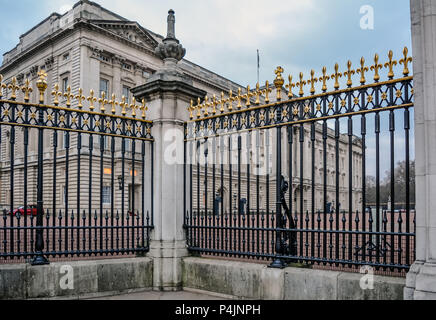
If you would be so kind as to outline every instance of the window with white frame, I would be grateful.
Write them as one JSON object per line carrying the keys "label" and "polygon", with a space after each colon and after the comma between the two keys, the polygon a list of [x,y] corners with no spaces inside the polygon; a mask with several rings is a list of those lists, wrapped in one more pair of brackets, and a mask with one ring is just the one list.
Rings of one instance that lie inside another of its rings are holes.
{"label": "window with white frame", "polygon": [[67,92],[67,91],[69,84],[69,80],[68,76],[64,76],[62,79],[62,90],[63,92]]}
{"label": "window with white frame", "polygon": [[99,94],[101,98],[101,93],[104,92],[107,98],[109,95],[109,80],[108,80],[101,78],[100,81],[100,87]]}
{"label": "window with white frame", "polygon": [[130,87],[123,85],[122,91],[122,95],[126,98],[126,103],[129,104],[130,102]]}
{"label": "window with white frame", "polygon": [[111,186],[103,186],[102,189],[102,200],[103,204],[110,204],[111,202]]}

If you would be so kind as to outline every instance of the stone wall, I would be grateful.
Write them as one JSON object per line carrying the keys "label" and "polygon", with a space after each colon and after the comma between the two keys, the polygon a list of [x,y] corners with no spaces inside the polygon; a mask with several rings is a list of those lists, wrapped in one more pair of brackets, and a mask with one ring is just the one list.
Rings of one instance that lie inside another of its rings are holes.
{"label": "stone wall", "polygon": [[265,265],[253,263],[197,258],[183,258],[183,282],[184,288],[194,289],[213,292],[230,296],[240,299],[281,300],[402,300],[405,283],[405,279],[381,276],[374,276],[374,290],[361,290],[360,281],[362,274],[297,268],[272,269]]}
{"label": "stone wall", "polygon": [[[132,292],[132,290],[145,290],[152,287],[153,271],[153,267],[152,260],[148,258],[128,258],[123,259],[99,260],[95,261],[59,262],[44,266],[33,267],[27,264],[20,264],[0,265],[0,299],[45,299],[59,297],[70,299],[88,297],[98,295],[113,295],[121,293]],[[60,285],[62,278],[66,273],[63,266],[71,266],[73,273],[73,282],[74,288],[63,290]]]}

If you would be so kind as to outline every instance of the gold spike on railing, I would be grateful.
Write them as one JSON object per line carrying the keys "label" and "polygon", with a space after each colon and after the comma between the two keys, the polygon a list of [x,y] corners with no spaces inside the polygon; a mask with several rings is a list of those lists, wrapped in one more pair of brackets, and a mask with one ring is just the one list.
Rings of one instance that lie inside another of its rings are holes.
{"label": "gold spike on railing", "polygon": [[136,110],[139,109],[139,106],[136,105],[136,99],[134,96],[132,99],[132,104],[129,105],[131,106],[129,106],[132,111],[132,117],[135,118],[136,118]]}
{"label": "gold spike on railing", "polygon": [[233,103],[235,100],[234,96],[233,98],[233,94],[232,90],[229,90],[229,98],[227,100],[229,104],[228,105],[228,111],[230,111],[230,113],[233,109]]}
{"label": "gold spike on railing", "polygon": [[248,84],[246,91],[247,91],[246,94],[243,95],[243,97],[246,101],[246,107],[250,107],[251,106],[251,102],[250,100],[253,95],[254,94],[250,91],[250,87]]}
{"label": "gold spike on railing", "polygon": [[90,92],[90,96],[87,97],[87,101],[90,103],[89,110],[92,111],[95,109],[94,103],[97,102],[97,98],[95,97],[94,96],[94,90],[91,89]]}
{"label": "gold spike on railing", "polygon": [[105,106],[108,102],[108,101],[105,96],[106,96],[106,94],[103,90],[101,93],[101,98],[98,99],[98,101],[100,105],[100,111],[101,113],[105,113],[106,109],[105,110]]}
{"label": "gold spike on railing", "polygon": [[303,80],[304,75],[303,74],[301,71],[299,77],[300,77],[300,81],[295,85],[298,87],[300,87],[299,94],[301,97],[304,96],[304,89],[303,89],[306,84],[307,84],[305,80]]}
{"label": "gold spike on railing", "polygon": [[11,82],[8,86],[8,90],[9,88],[12,92],[11,97],[12,100],[15,100],[17,98],[16,93],[16,91],[20,90],[20,88],[17,84],[17,79],[14,77],[13,77]]}
{"label": "gold spike on railing", "polygon": [[265,90],[264,88],[263,92],[265,96],[265,102],[267,105],[270,101],[269,98],[269,94],[272,93],[272,89],[270,87],[269,81],[266,81],[265,86]]}
{"label": "gold spike on railing", "polygon": [[126,108],[128,105],[126,102],[126,97],[124,96],[122,96],[121,101],[119,104],[119,105],[121,108],[122,109],[121,112],[122,115],[125,116],[127,112],[126,113]]}
{"label": "gold spike on railing", "polygon": [[352,77],[355,73],[355,70],[351,69],[352,65],[352,62],[349,60],[347,63],[347,70],[348,71],[344,72],[344,76],[348,77],[347,78],[347,86],[350,87],[352,86]]}
{"label": "gold spike on railing", "polygon": [[191,103],[189,107],[188,108],[189,114],[190,112],[190,119],[191,121],[194,117],[193,114],[193,110],[195,110],[194,107],[194,103],[192,99],[191,102]]}
{"label": "gold spike on railing", "polygon": [[294,87],[295,89],[296,84],[292,82],[293,78],[292,75],[289,75],[288,77],[289,85],[288,83],[285,87],[288,91],[288,96],[291,100],[292,99],[294,95],[292,91],[293,89]]}
{"label": "gold spike on railing", "polygon": [[201,116],[201,100],[199,97],[197,101],[197,106],[195,107],[197,111],[197,118],[200,118]]}
{"label": "gold spike on railing", "polygon": [[282,74],[284,71],[284,69],[280,66],[278,66],[275,71],[276,77],[274,81],[274,85],[275,85],[277,93],[277,101],[281,101],[281,94],[282,88],[284,84],[284,79],[282,78]]}
{"label": "gold spike on railing", "polygon": [[221,92],[221,99],[219,101],[220,106],[221,104],[220,112],[223,113],[225,112],[226,99],[225,98],[224,92]]}
{"label": "gold spike on railing", "polygon": [[54,89],[51,93],[51,95],[54,97],[53,102],[55,106],[56,104],[56,107],[59,103],[59,97],[63,96],[62,95],[62,92],[59,91],[59,86],[57,83],[54,85]]}
{"label": "gold spike on railing", "polygon": [[413,58],[412,57],[408,57],[408,48],[406,47],[404,47],[403,54],[404,58],[402,58],[399,62],[399,64],[403,64],[404,65],[403,74],[404,76],[408,76],[409,74],[408,64],[412,62],[413,60]]}
{"label": "gold spike on railing", "polygon": [[78,93],[79,94],[75,96],[75,100],[76,98],[78,102],[78,107],[80,111],[83,107],[83,101],[87,99],[86,98],[83,94],[83,89],[81,88],[79,88]]}
{"label": "gold spike on railing", "polygon": [[24,100],[25,102],[29,102],[30,98],[30,93],[34,92],[33,91],[32,87],[31,89],[31,84],[29,79],[26,79],[24,84],[21,89],[24,94]]}
{"label": "gold spike on railing", "polygon": [[48,85],[46,79],[48,75],[47,74],[42,68],[38,73],[39,78],[36,83],[36,85],[38,89],[40,94],[39,99],[39,103],[42,104],[44,103],[44,96],[45,90],[46,90]]}
{"label": "gold spike on railing", "polygon": [[379,55],[377,54],[375,54],[374,61],[374,66],[373,64],[370,68],[371,71],[374,71],[374,81],[377,82],[380,80],[379,69],[380,71],[383,67],[383,65],[379,64]]}
{"label": "gold spike on railing", "polygon": [[215,115],[217,113],[216,108],[216,107],[218,104],[217,99],[215,93],[213,96],[212,105],[213,109],[212,107],[212,114]]}
{"label": "gold spike on railing", "polygon": [[112,94],[111,99],[108,103],[111,105],[111,112],[114,116],[116,113],[116,107],[118,104],[118,102],[116,100],[116,95],[114,94]]}
{"label": "gold spike on railing", "polygon": [[144,121],[146,118],[146,111],[148,111],[148,107],[146,105],[145,99],[142,99],[142,104],[140,108],[141,112],[142,110],[142,114],[141,116]]}
{"label": "gold spike on railing", "polygon": [[322,91],[325,92],[327,91],[327,87],[326,83],[329,79],[330,81],[330,76],[326,74],[327,72],[327,68],[324,66],[322,69],[322,77],[319,78],[320,81],[322,81]]}
{"label": "gold spike on railing", "polygon": [[68,86],[66,92],[65,94],[64,92],[64,96],[66,99],[66,106],[69,107],[71,106],[71,99],[75,98],[74,97],[73,93],[72,95],[71,92],[71,88],[72,87]]}
{"label": "gold spike on railing", "polygon": [[318,78],[315,77],[315,72],[312,68],[311,73],[311,79],[306,82],[310,85],[311,85],[310,93],[313,95],[313,93],[314,95],[316,91],[315,88],[315,83],[319,82],[318,81]]}
{"label": "gold spike on railing", "polygon": [[209,115],[208,109],[209,105],[208,99],[209,100],[208,96],[206,96],[202,105],[202,107],[204,110],[203,115],[206,117],[210,116]]}
{"label": "gold spike on railing", "polygon": [[339,72],[339,67],[338,63],[336,63],[334,69],[335,69],[335,73],[331,75],[331,78],[335,80],[334,88],[337,90],[338,90],[340,86],[339,83],[339,78],[343,77],[342,76],[342,73]]}
{"label": "gold spike on railing", "polygon": [[366,83],[365,72],[368,72],[369,70],[369,68],[365,66],[365,60],[363,56],[360,61],[361,65],[361,67],[355,71],[361,75],[360,82],[362,85]]}
{"label": "gold spike on railing", "polygon": [[393,52],[391,49],[388,54],[389,61],[386,63],[385,64],[385,68],[389,68],[388,77],[389,79],[393,79],[395,75],[394,76],[393,67],[397,65],[397,61],[395,60],[393,60]]}
{"label": "gold spike on railing", "polygon": [[237,104],[237,108],[240,109],[242,108],[241,99],[242,101],[242,89],[240,88],[238,88],[238,95],[236,97]]}
{"label": "gold spike on railing", "polygon": [[0,100],[3,96],[3,89],[7,88],[6,87],[6,85],[7,84],[3,83],[3,79],[4,79],[3,75],[0,74]]}
{"label": "gold spike on railing", "polygon": [[256,85],[256,90],[254,91],[254,95],[256,98],[255,103],[256,105],[260,105],[260,96],[262,95],[262,91],[260,90],[260,86],[258,82]]}

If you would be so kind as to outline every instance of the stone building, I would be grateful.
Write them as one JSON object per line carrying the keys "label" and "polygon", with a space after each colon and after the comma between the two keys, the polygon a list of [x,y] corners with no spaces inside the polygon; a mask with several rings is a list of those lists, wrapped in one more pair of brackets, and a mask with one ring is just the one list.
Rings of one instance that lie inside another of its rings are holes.
{"label": "stone building", "polygon": [[[75,95],[81,87],[85,95],[92,89],[109,97],[114,93],[119,101],[124,95],[127,103],[132,101],[132,89],[142,85],[164,65],[156,49],[166,38],[108,10],[93,2],[84,0],[76,3],[71,10],[62,15],[54,13],[20,37],[18,45],[4,55],[0,71],[8,84],[14,76],[21,84],[28,78],[33,84],[32,102],[38,100],[36,84],[38,70],[47,71],[48,92],[45,97],[47,105],[54,102],[50,93],[57,83],[63,93],[69,88]],[[126,141],[127,159],[124,174],[126,178],[123,200],[118,183],[121,176],[121,141],[117,140],[114,171],[116,193],[112,189],[110,155],[110,139],[94,137],[91,147],[89,136],[83,133],[81,149],[77,148],[79,135],[45,130],[44,157],[44,203],[47,208],[63,210],[67,202],[76,210],[99,209],[102,201],[104,211],[111,208],[111,195],[115,195],[115,209],[120,209],[122,200],[129,209],[139,210],[141,205],[141,183],[140,154],[135,154],[138,163],[132,171],[132,144]],[[24,155],[23,151],[24,129],[15,129],[15,144],[10,143],[11,129],[6,125],[0,125],[0,205],[10,206],[12,198],[14,208],[24,203]],[[240,85],[183,58],[178,64],[184,76],[190,79],[195,87],[203,91],[210,97],[232,90],[236,92]],[[27,200],[28,204],[36,202],[36,170],[37,138],[34,128],[27,132],[29,140],[27,180]],[[348,188],[347,165],[348,137],[340,136],[341,208],[346,208]],[[316,209],[322,208],[322,199],[319,195],[322,190],[322,140],[318,133],[316,142],[315,176],[316,192]],[[261,131],[260,162],[273,162],[265,158],[275,149],[273,135]],[[307,160],[304,164],[304,208],[310,210],[311,166]],[[331,204],[335,196],[334,163],[329,159],[327,171],[328,198]],[[299,200],[299,165],[296,161],[294,167],[292,190],[295,206]],[[353,179],[355,187],[353,191],[356,209],[361,196],[361,171],[356,169]],[[352,149],[355,168],[361,168],[362,151],[357,137]],[[306,128],[304,147],[305,159],[311,158],[310,128]],[[329,129],[328,140],[328,159],[334,156],[334,132]],[[288,169],[288,144],[283,142],[284,175],[289,177]],[[10,154],[14,153],[14,170],[13,195],[11,195]],[[275,187],[274,166],[271,165],[271,195],[270,204],[274,203],[273,191]],[[100,194],[100,162],[103,157],[104,172],[102,194]],[[150,186],[146,182],[145,187],[147,211],[150,209]],[[299,142],[295,136],[294,162],[299,158]],[[261,178],[261,187],[266,190],[265,171]],[[217,185],[215,190],[208,188],[211,195],[215,194],[222,187]],[[147,162],[145,176],[149,176],[149,148]],[[224,183],[224,192],[229,192],[228,182]],[[136,142],[135,150],[140,150],[142,143]],[[77,160],[79,152],[82,160],[79,168]],[[93,179],[91,188],[88,182],[90,173]],[[53,158],[56,158],[56,170],[53,170]],[[69,157],[68,169],[65,162],[67,153]],[[64,105],[66,101],[61,97],[59,104]],[[77,101],[73,100],[72,108],[77,107]],[[266,198],[260,200],[266,207]],[[80,176],[81,186],[76,185]],[[117,114],[121,114],[121,108],[117,108]],[[103,143],[103,154],[99,151]],[[251,196],[257,196],[253,189]],[[4,97],[9,93],[5,89]],[[230,171],[226,169],[227,178]],[[80,205],[75,206],[79,199]],[[317,126],[319,134],[321,129]]]}

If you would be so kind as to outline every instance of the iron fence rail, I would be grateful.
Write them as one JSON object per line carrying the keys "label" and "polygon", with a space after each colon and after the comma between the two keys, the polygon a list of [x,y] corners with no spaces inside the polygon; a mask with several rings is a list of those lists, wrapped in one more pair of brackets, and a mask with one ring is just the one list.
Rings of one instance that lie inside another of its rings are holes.
{"label": "iron fence rail", "polygon": [[[29,94],[33,88],[28,81],[20,87],[14,77],[9,85],[11,98],[0,101],[0,186],[2,202],[8,202],[8,206],[2,208],[0,220],[0,257],[4,262],[30,258],[34,265],[49,263],[47,257],[104,256],[148,252],[150,232],[153,228],[153,138],[151,134],[152,122],[145,119],[146,105],[138,106],[134,100],[129,106],[123,97],[120,102],[115,101],[115,94],[109,102],[103,92],[98,100],[91,89],[89,98],[84,97],[80,88],[77,96],[72,95],[70,87],[65,93],[59,92],[57,84],[51,94],[54,98],[53,105],[44,104],[45,91],[47,87],[46,74],[41,70],[36,85],[40,93],[39,104],[30,103]],[[59,106],[59,97],[66,97],[66,107]],[[24,101],[16,101],[19,90],[24,93]],[[2,84],[0,88],[0,100],[6,87]],[[88,110],[83,110],[85,99],[89,102]],[[100,104],[98,112],[94,104],[97,100]],[[107,105],[111,106],[110,113],[105,109]],[[75,108],[70,106],[76,98]],[[121,106],[121,116],[116,108]],[[135,113],[141,109],[140,117]]]}
{"label": "iron fence rail", "polygon": [[[239,91],[235,98],[230,91],[227,99],[199,101],[196,107],[192,102],[189,108],[191,119],[185,126],[185,223],[190,251],[204,254],[272,260],[271,267],[283,268],[289,261],[307,264],[353,267],[368,265],[381,269],[402,272],[408,269],[415,258],[415,215],[411,195],[411,124],[410,120],[413,107],[413,77],[409,76],[408,65],[411,61],[406,48],[401,62],[404,66],[403,77],[395,79],[393,53],[389,53],[386,65],[388,80],[380,82],[379,70],[383,68],[376,54],[374,61],[374,83],[366,84],[365,74],[369,69],[362,57],[360,70],[352,70],[350,61],[346,73],[340,74],[338,64],[331,78],[335,82],[333,91],[327,92],[326,80],[330,79],[324,67],[322,77],[316,79],[312,70],[310,81],[305,81],[301,72],[299,83],[293,83],[291,75],[287,86],[289,100],[282,101],[283,84],[282,68],[277,68],[275,82],[277,102],[269,103],[269,83],[263,89],[249,90],[244,95]],[[390,195],[389,200],[381,199],[382,163],[389,168],[386,184]],[[369,166],[374,173],[375,199],[369,199]],[[396,173],[397,150],[401,150],[405,165],[404,172]],[[396,202],[403,202],[404,211],[384,210],[386,200],[390,208],[396,208]],[[360,86],[352,87],[352,77],[356,72],[360,74]],[[347,76],[347,88],[340,90],[339,77]],[[400,175],[405,187],[400,196],[396,180]],[[322,93],[317,94],[313,84],[318,81],[322,83]],[[310,95],[305,96],[303,88],[307,84],[311,85]],[[291,92],[294,87],[300,88],[299,98]],[[369,202],[375,202],[374,210],[367,208]],[[262,105],[259,97],[263,95],[267,103]],[[266,169],[260,170],[259,158]]]}

